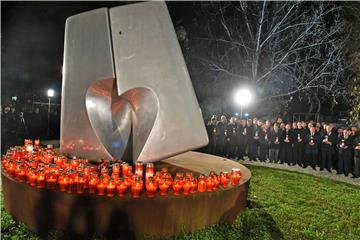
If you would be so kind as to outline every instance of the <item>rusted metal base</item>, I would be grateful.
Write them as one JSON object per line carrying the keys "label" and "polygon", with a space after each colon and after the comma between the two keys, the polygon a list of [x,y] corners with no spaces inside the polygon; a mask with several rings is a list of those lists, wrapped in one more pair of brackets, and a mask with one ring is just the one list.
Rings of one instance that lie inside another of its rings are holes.
{"label": "rusted metal base", "polygon": [[221,221],[230,222],[234,221],[238,214],[245,209],[247,196],[251,173],[247,168],[238,163],[211,155],[194,152],[188,152],[157,163],[155,168],[168,167],[171,172],[183,172],[192,171],[195,175],[200,173],[207,174],[212,170],[218,173],[222,171],[229,171],[233,168],[241,168],[242,177],[240,185],[223,190],[192,194],[188,196],[173,196],[171,190],[166,198],[158,195],[153,199],[149,199],[143,192],[141,199],[132,199],[130,193],[121,198],[91,195],[87,194],[82,195],[65,193],[55,190],[32,187],[24,183],[19,183],[2,171],[2,181],[5,209],[17,220],[23,222],[33,231],[43,236],[51,229],[61,230],[72,236],[86,235],[91,236],[95,233],[108,239],[142,239],[144,235],[167,236],[191,232],[211,225]]}

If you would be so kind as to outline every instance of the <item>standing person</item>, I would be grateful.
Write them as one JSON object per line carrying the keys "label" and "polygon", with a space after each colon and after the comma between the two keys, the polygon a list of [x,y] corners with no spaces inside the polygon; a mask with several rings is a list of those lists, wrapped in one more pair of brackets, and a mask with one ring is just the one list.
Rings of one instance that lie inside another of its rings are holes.
{"label": "standing person", "polygon": [[29,115],[28,124],[30,134],[32,139],[43,139],[44,129],[45,129],[46,131],[47,127],[45,127],[46,122],[44,121],[40,113],[40,109],[39,108],[35,108],[33,113]]}
{"label": "standing person", "polygon": [[277,123],[275,123],[273,127],[274,128],[270,130],[269,135],[269,143],[270,141],[269,150],[269,156],[270,162],[275,163],[279,161],[279,157],[280,143],[282,140],[282,135],[280,131],[279,132],[279,127]]}
{"label": "standing person", "polygon": [[9,127],[11,125],[10,120],[11,122],[10,111],[10,106],[8,105],[4,105],[3,111],[1,113],[1,153],[4,154],[6,154],[5,153],[9,147],[10,146],[9,143],[10,132]]}
{"label": "standing person", "polygon": [[9,115],[10,120],[8,123],[9,132],[9,136],[8,140],[9,146],[15,146],[17,142],[16,140],[18,139],[16,138],[17,132],[17,127],[18,119],[16,111],[16,109],[14,106],[10,106],[10,112],[8,113]]}
{"label": "standing person", "polygon": [[[249,145],[249,159],[252,160],[256,160],[256,159],[258,156],[258,151],[260,135],[260,129],[257,124],[254,124],[253,127],[251,134],[250,132]],[[253,122],[255,122],[254,120]]]}
{"label": "standing person", "polygon": [[354,139],[354,176],[352,177],[356,178],[359,178],[360,176],[360,134],[354,134],[355,138]]}
{"label": "standing person", "polygon": [[338,170],[337,174],[342,174],[343,172],[345,176],[349,176],[348,175],[350,171],[352,156],[353,139],[351,136],[351,129],[347,129],[343,131],[343,137],[342,135],[338,141]]}
{"label": "standing person", "polygon": [[310,126],[310,130],[309,133],[307,133],[304,139],[305,145],[305,151],[306,159],[305,166],[306,168],[309,164],[315,171],[318,160],[319,149],[318,146],[320,144],[321,140],[321,138],[318,132],[316,132],[316,130],[315,126]]}
{"label": "standing person", "polygon": [[248,156],[250,160],[250,144],[252,141],[253,134],[252,136],[254,129],[254,125],[251,123],[253,123],[252,119],[247,119],[247,134],[246,151],[246,156]]}
{"label": "standing person", "polygon": [[225,133],[226,137],[225,148],[226,149],[225,154],[227,158],[232,158],[234,157],[236,142],[236,130],[237,126],[236,123],[236,119],[235,117],[231,117],[229,123],[226,128]]}
{"label": "standing person", "polygon": [[293,133],[291,129],[291,125],[289,123],[285,125],[285,130],[282,134],[282,140],[283,138],[282,145],[282,151],[281,149],[282,154],[281,163],[286,163],[289,165],[293,165],[292,156],[292,151],[293,137]]}
{"label": "standing person", "polygon": [[304,156],[304,142],[303,140],[305,136],[306,132],[306,130],[302,128],[302,126],[301,122],[297,122],[297,127],[294,131],[294,141],[293,156],[293,160],[294,164],[297,164],[302,167],[305,168],[304,161],[305,161]]}
{"label": "standing person", "polygon": [[244,119],[242,119],[240,124],[238,125],[237,132],[237,155],[238,159],[243,159],[246,154],[246,150],[248,139],[248,128],[246,124],[246,120]]}
{"label": "standing person", "polygon": [[337,138],[336,134],[333,130],[333,126],[334,125],[331,124],[327,125],[321,140],[322,140],[321,147],[321,161],[320,170],[322,170],[325,168],[330,172],[331,172],[333,155],[335,151],[335,146],[337,142]]}
{"label": "standing person", "polygon": [[262,127],[262,130],[260,135],[259,142],[260,152],[259,159],[261,162],[265,162],[268,156],[269,149],[269,145],[268,130],[266,125],[265,123]]}
{"label": "standing person", "polygon": [[217,119],[215,115],[213,115],[208,123],[206,127],[209,138],[209,143],[207,148],[207,152],[210,154],[215,154],[217,137]]}
{"label": "standing person", "polygon": [[18,121],[17,128],[17,145],[22,145],[20,144],[24,143],[24,139],[25,139],[29,138],[29,134],[27,124],[27,122],[24,117],[24,113],[22,112],[20,112],[17,121]]}
{"label": "standing person", "polygon": [[225,140],[226,136],[225,133],[227,124],[227,120],[225,116],[223,115],[222,115],[219,122],[217,124],[217,135],[216,150],[216,154],[219,156],[223,157],[225,154]]}

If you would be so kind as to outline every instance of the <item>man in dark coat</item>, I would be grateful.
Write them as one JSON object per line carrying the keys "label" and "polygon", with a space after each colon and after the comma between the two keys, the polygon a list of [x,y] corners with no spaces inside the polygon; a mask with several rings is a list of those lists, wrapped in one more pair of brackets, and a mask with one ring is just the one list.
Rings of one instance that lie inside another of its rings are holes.
{"label": "man in dark coat", "polygon": [[281,163],[286,163],[289,165],[293,165],[292,156],[293,146],[292,148],[293,142],[293,133],[291,129],[291,126],[288,122],[285,127],[285,131],[283,131],[282,136],[282,142],[281,151],[282,155],[281,159]]}
{"label": "man in dark coat", "polygon": [[304,142],[303,140],[305,136],[306,132],[306,130],[302,128],[302,126],[301,122],[297,122],[297,128],[293,130],[294,134],[294,141],[293,156],[293,160],[294,164],[298,164],[300,166],[304,167]]}
{"label": "man in dark coat", "polygon": [[264,124],[262,127],[262,131],[260,132],[260,136],[259,143],[260,151],[259,160],[263,162],[265,162],[268,156],[269,150],[269,139],[268,137],[269,131],[266,125]]}
{"label": "man in dark coat", "polygon": [[213,115],[208,123],[206,127],[209,139],[209,143],[207,148],[207,152],[210,154],[215,154],[216,147],[217,133],[217,120],[215,115]]}
{"label": "man in dark coat", "polygon": [[225,140],[226,136],[225,133],[227,124],[227,120],[225,116],[223,115],[222,115],[219,122],[217,124],[217,135],[216,150],[216,154],[219,156],[223,157],[225,154]]}
{"label": "man in dark coat", "polygon": [[282,135],[279,129],[279,127],[277,123],[275,123],[273,127],[274,128],[270,130],[268,138],[269,140],[270,145],[269,146],[269,156],[270,162],[275,163],[279,161],[279,156],[280,144],[282,141]]}
{"label": "man in dark coat", "polygon": [[326,167],[329,172],[331,172],[333,155],[335,152],[335,148],[337,141],[337,135],[333,130],[333,126],[334,125],[331,124],[327,125],[322,137],[321,148],[321,161],[320,170],[322,170]]}
{"label": "man in dark coat", "polygon": [[306,167],[309,165],[315,170],[316,165],[318,161],[318,157],[319,151],[318,145],[320,144],[321,140],[321,138],[318,132],[316,132],[316,130],[315,126],[311,126],[310,129],[309,133],[306,134],[304,138],[305,146],[305,150],[306,160],[305,165]]}
{"label": "man in dark coat", "polygon": [[360,134],[358,133],[354,134],[354,178],[359,178],[360,176]]}
{"label": "man in dark coat", "polygon": [[225,146],[226,150],[225,152],[226,157],[230,158],[234,158],[236,143],[236,130],[237,128],[236,121],[235,117],[231,117],[229,123],[226,127],[225,136],[226,134],[226,139]]}
{"label": "man in dark coat", "polygon": [[238,159],[243,159],[246,154],[246,150],[248,139],[248,135],[249,133],[248,128],[246,124],[246,120],[244,119],[242,119],[240,124],[238,125],[237,130],[237,155]]}
{"label": "man in dark coat", "polygon": [[338,139],[337,147],[338,145],[338,174],[340,174],[344,173],[345,176],[349,176],[348,175],[350,171],[352,156],[353,139],[351,136],[351,129],[346,129],[343,131],[343,135]]}
{"label": "man in dark coat", "polygon": [[250,135],[249,142],[249,159],[252,160],[256,160],[257,157],[258,159],[259,138],[260,140],[261,128],[256,124],[254,124],[253,127],[252,131]]}

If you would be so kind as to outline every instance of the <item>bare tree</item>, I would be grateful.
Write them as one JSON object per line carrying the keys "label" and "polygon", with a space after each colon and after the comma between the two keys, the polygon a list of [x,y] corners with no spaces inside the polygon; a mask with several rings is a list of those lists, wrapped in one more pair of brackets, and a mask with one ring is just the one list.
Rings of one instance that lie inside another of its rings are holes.
{"label": "bare tree", "polygon": [[200,30],[198,35],[190,37],[193,47],[193,58],[199,61],[212,72],[212,78],[224,80],[229,79],[238,79],[253,85],[260,89],[259,94],[262,100],[266,101],[270,99],[285,103],[295,97],[308,100],[309,111],[320,112],[321,104],[325,101],[331,101],[333,106],[341,99],[345,97],[344,61],[341,54],[346,42],[346,37],[343,33],[342,8],[339,3],[325,2],[282,1],[270,2],[240,2],[221,2],[199,3],[197,10],[196,27]]}

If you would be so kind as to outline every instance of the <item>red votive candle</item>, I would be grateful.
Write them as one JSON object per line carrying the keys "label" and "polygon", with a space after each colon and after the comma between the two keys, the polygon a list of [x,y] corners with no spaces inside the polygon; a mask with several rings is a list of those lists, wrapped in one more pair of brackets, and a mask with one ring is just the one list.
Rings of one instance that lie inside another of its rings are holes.
{"label": "red votive candle", "polygon": [[153,177],[148,177],[146,183],[147,197],[152,198],[153,198],[158,186],[158,184],[154,181]]}
{"label": "red votive candle", "polygon": [[191,180],[191,188],[190,193],[195,193],[197,189],[197,182],[196,178],[192,177]]}
{"label": "red votive candle", "polygon": [[214,185],[212,176],[208,176],[206,179],[206,188],[208,192],[211,192],[213,189]]}
{"label": "red votive candle", "polygon": [[37,174],[33,171],[29,171],[28,178],[28,182],[30,186],[35,186],[36,184],[37,178]]}
{"label": "red votive candle", "polygon": [[123,196],[125,191],[126,191],[128,187],[128,183],[122,178],[121,178],[117,186],[116,185],[117,192],[119,197],[122,197]]}
{"label": "red votive candle", "polygon": [[167,180],[163,178],[161,178],[159,182],[160,195],[162,196],[166,196],[167,194],[168,188],[169,190],[170,185],[168,185]]}
{"label": "red votive candle", "polygon": [[89,183],[89,193],[91,194],[95,194],[96,192],[98,182],[98,178],[95,174],[94,176],[91,176]]}
{"label": "red votive candle", "polygon": [[113,197],[114,195],[114,190],[115,192],[116,185],[114,181],[110,181],[107,187],[107,196],[109,197]]}
{"label": "red votive candle", "polygon": [[69,182],[69,181],[68,177],[64,174],[65,175],[60,175],[58,179],[59,190],[64,192],[67,191],[68,186]]}
{"label": "red votive candle", "polygon": [[84,192],[86,182],[86,178],[85,178],[83,173],[79,173],[77,180],[76,178],[77,193],[79,194],[83,194]]}
{"label": "red votive candle", "polygon": [[173,182],[172,186],[173,188],[173,195],[175,196],[179,196],[180,194],[180,192],[182,188],[181,180],[177,177]]}
{"label": "red votive candle", "polygon": [[226,172],[221,172],[220,175],[220,182],[223,188],[227,188],[229,183],[229,174]]}
{"label": "red votive candle", "polygon": [[54,189],[56,187],[57,181],[57,176],[55,174],[51,173],[47,175],[46,180],[47,188],[52,189]]}
{"label": "red votive candle", "polygon": [[139,198],[143,188],[143,184],[141,179],[139,178],[141,177],[136,177],[132,184],[131,191],[132,189],[132,197],[135,198]]}
{"label": "red votive candle", "polygon": [[232,168],[231,181],[232,185],[234,186],[239,184],[241,176],[240,171],[240,169],[234,168],[233,170]]}
{"label": "red votive candle", "polygon": [[146,179],[150,177],[153,177],[155,172],[154,169],[154,164],[152,163],[147,163],[146,168],[146,176],[145,174]]}
{"label": "red votive candle", "polygon": [[101,195],[105,195],[105,192],[107,188],[107,183],[104,181],[99,181],[101,182],[97,185],[98,195],[103,196]]}
{"label": "red votive candle", "polygon": [[191,189],[191,182],[190,178],[186,178],[185,181],[184,185],[183,186],[183,194],[185,195],[189,195],[189,193]]}
{"label": "red votive candle", "polygon": [[205,192],[206,190],[206,186],[205,177],[202,175],[201,174],[198,178],[198,189],[197,187],[198,192]]}
{"label": "red votive candle", "polygon": [[128,163],[124,163],[121,165],[122,169],[122,176],[125,178],[128,174],[129,168],[129,164]]}
{"label": "red votive candle", "polygon": [[135,164],[135,175],[141,178],[143,177],[143,163],[139,161],[138,160]]}
{"label": "red votive candle", "polygon": [[44,188],[45,184],[45,174],[42,172],[38,172],[37,177],[37,187],[40,188]]}

